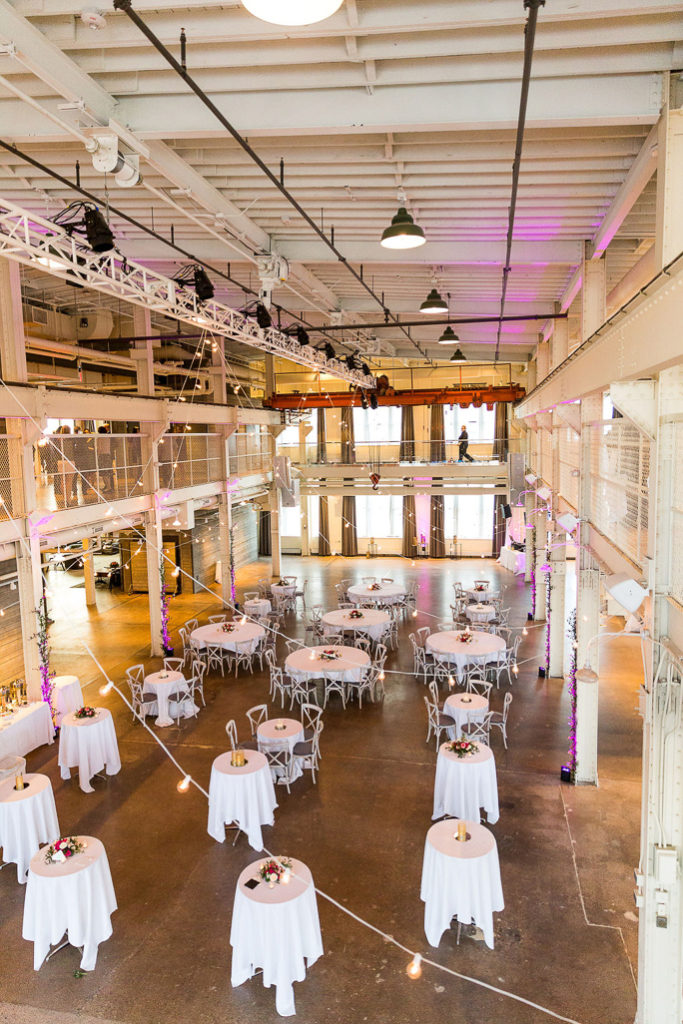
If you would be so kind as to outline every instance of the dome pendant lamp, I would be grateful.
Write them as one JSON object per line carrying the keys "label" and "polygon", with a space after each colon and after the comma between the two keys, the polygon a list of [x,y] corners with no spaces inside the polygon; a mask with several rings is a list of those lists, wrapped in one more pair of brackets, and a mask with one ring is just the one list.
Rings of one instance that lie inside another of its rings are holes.
{"label": "dome pendant lamp", "polygon": [[386,248],[393,249],[412,249],[425,244],[426,240],[423,229],[413,221],[412,217],[407,211],[405,207],[400,207],[391,224],[382,234],[381,245]]}
{"label": "dome pendant lamp", "polygon": [[438,343],[441,344],[455,344],[459,342],[459,338],[450,325],[449,324],[439,338]]}
{"label": "dome pendant lamp", "polygon": [[436,288],[433,287],[426,299],[420,306],[420,312],[427,314],[448,314],[448,304],[440,295]]}
{"label": "dome pendant lamp", "polygon": [[298,26],[313,24],[323,20],[331,16],[341,7],[343,0],[242,0],[243,5],[251,14],[264,21],[275,25]]}
{"label": "dome pendant lamp", "polygon": [[450,361],[455,362],[461,363],[467,361],[465,356],[459,347],[455,351],[450,358]]}

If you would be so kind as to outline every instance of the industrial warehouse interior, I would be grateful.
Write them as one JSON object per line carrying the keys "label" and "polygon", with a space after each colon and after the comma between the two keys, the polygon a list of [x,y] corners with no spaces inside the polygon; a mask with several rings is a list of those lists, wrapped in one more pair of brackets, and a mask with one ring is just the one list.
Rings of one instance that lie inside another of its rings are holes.
{"label": "industrial warehouse interior", "polygon": [[681,1024],[683,1020],[683,185],[683,5],[677,0],[305,0],[0,0],[0,995],[1,1024],[267,1024],[288,1016],[309,1023]]}

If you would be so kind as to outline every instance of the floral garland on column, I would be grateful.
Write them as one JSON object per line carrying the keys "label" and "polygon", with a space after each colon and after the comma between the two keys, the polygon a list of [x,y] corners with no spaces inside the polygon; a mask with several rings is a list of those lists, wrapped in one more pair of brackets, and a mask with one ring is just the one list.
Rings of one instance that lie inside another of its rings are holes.
{"label": "floral garland on column", "polygon": [[172,644],[169,629],[169,601],[166,586],[165,556],[162,554],[159,564],[160,586],[161,637],[164,651],[172,651]]}
{"label": "floral garland on column", "polygon": [[536,581],[536,528],[534,525],[531,529],[530,562],[530,574],[531,596],[531,612],[528,619],[534,620],[536,613],[537,586]]}
{"label": "floral garland on column", "polygon": [[545,638],[545,674],[549,677],[550,661],[551,627],[551,565],[549,559],[549,551],[546,547],[546,557],[543,569],[545,577],[546,599],[546,615]]}
{"label": "floral garland on column", "polygon": [[568,767],[572,784],[575,780],[577,757],[577,690],[576,683],[577,661],[577,614],[575,608],[567,618],[567,635],[570,641],[570,652],[569,671],[567,677],[567,686],[570,698],[569,732]]}
{"label": "floral garland on column", "polygon": [[38,630],[35,636],[39,652],[42,700],[47,703],[54,723],[55,713],[52,697],[54,685],[53,681],[56,673],[50,669],[50,653],[48,633],[49,620],[44,600],[42,605],[35,609],[38,623]]}
{"label": "floral garland on column", "polygon": [[231,522],[229,533],[229,566],[231,597],[231,602],[235,607],[236,603],[236,574],[234,556],[234,522]]}

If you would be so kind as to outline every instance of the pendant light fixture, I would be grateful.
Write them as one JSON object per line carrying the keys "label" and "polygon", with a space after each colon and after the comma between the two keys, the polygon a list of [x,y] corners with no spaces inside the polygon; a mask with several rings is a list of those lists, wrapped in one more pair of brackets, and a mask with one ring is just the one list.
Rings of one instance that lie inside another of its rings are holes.
{"label": "pendant light fixture", "polygon": [[391,224],[382,234],[381,245],[386,248],[393,249],[410,249],[418,247],[426,243],[424,232],[420,226],[416,224],[405,207],[400,207],[397,213],[393,218]]}
{"label": "pendant light fixture", "polygon": [[420,306],[420,312],[427,314],[448,314],[448,304],[441,296],[435,287],[433,287],[426,299]]}
{"label": "pendant light fixture", "polygon": [[467,361],[465,356],[459,347],[455,351],[450,358],[450,361],[455,362],[461,363]]}
{"label": "pendant light fixture", "polygon": [[328,18],[341,7],[343,0],[242,0],[243,5],[251,14],[264,21],[278,25],[296,26],[313,24]]}
{"label": "pendant light fixture", "polygon": [[438,341],[439,344],[457,344],[459,341],[459,337],[453,330],[449,324],[440,337]]}

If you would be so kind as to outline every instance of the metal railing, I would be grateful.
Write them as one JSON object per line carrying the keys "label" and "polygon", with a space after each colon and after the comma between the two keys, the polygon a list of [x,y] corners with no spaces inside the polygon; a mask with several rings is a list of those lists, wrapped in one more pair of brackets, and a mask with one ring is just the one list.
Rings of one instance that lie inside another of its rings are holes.
{"label": "metal railing", "polygon": [[64,509],[140,495],[146,492],[144,477],[143,438],[138,434],[54,434],[43,437],[34,447],[39,505],[52,510]]}
{"label": "metal railing", "polygon": [[[679,604],[683,605],[683,473],[676,471],[672,464],[672,506],[671,535],[671,595]],[[673,452],[678,453],[682,450],[683,440],[683,423],[678,422],[673,425]]]}
{"label": "metal railing", "polygon": [[190,433],[188,434],[166,434],[160,439],[158,448],[159,458],[159,481],[162,488],[177,489],[223,480],[224,476],[223,457],[223,439],[221,435],[209,433],[202,434]]}
{"label": "metal railing", "polygon": [[[267,431],[256,428],[247,429],[242,428],[231,435],[228,442],[229,473],[231,477],[266,473],[272,470],[273,448],[272,438]],[[282,454],[289,454],[283,451]]]}
{"label": "metal railing", "polygon": [[6,521],[12,518],[19,518],[25,514],[22,474],[21,442],[19,438],[0,434],[0,521]]}
{"label": "metal railing", "polygon": [[[430,464],[448,462],[457,462],[459,458],[459,445],[457,439],[447,439],[443,441],[417,440],[403,443],[398,439],[378,443],[356,442],[353,447],[356,462],[385,464],[406,463]],[[327,441],[320,447],[316,441],[308,440],[303,446],[298,443],[278,445],[278,454],[289,457],[293,463],[302,464],[302,454],[304,464],[344,464],[343,452],[346,446],[341,440]],[[507,458],[498,456],[494,439],[469,438],[467,453],[477,462],[506,462]],[[508,442],[508,451],[520,451],[520,440],[514,439]],[[441,455],[445,451],[445,460]]]}

